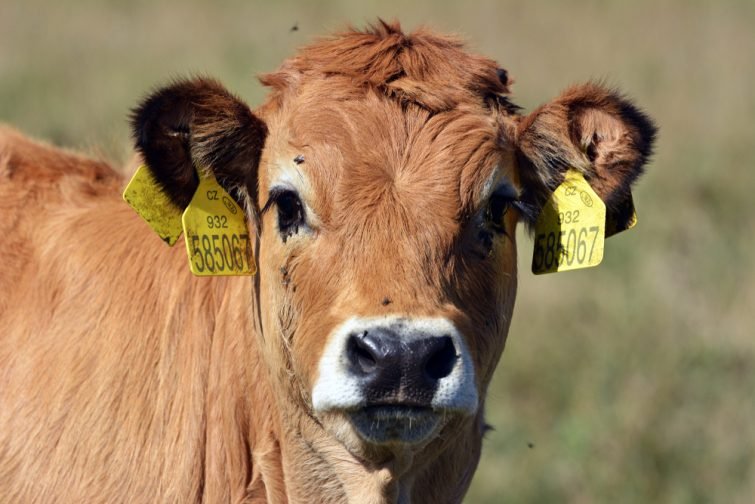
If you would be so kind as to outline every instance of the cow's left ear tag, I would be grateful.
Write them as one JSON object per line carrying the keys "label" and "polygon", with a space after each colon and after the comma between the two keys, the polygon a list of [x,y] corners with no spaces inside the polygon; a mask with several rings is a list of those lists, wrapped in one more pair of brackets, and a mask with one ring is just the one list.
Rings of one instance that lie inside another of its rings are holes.
{"label": "cow's left ear tag", "polygon": [[532,270],[534,274],[552,273],[596,266],[602,262],[606,227],[606,209],[605,205],[579,171],[571,169],[566,172],[564,181],[551,195],[540,213],[535,226],[535,246],[533,252]]}
{"label": "cow's left ear tag", "polygon": [[146,165],[142,165],[137,170],[124,191],[123,198],[147,223],[168,245],[173,246],[182,233],[182,225],[181,220],[182,210],[173,203],[157,182],[149,169]]}
{"label": "cow's left ear tag", "polygon": [[224,276],[253,275],[256,271],[256,265],[252,252],[252,246],[245,219],[244,211],[220,185],[212,174],[204,170],[199,170],[199,185],[189,205],[185,210],[182,219],[185,240],[191,272],[196,276]]}

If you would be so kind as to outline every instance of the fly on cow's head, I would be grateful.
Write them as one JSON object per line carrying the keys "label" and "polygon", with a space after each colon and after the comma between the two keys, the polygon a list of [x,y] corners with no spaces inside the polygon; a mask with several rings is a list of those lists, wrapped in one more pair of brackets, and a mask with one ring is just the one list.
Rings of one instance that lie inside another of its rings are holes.
{"label": "fly on cow's head", "polygon": [[150,96],[133,116],[137,147],[177,204],[185,203],[196,186],[195,168],[208,169],[246,206],[250,225],[259,234],[257,295],[261,346],[272,376],[281,391],[281,411],[314,419],[323,432],[363,459],[382,460],[390,453],[434,450],[461,432],[482,434],[484,395],[505,344],[516,292],[516,223],[531,223],[568,168],[580,169],[607,204],[609,214],[619,208],[649,155],[655,130],[651,122],[622,96],[593,84],[577,86],[525,117],[508,98],[510,77],[491,60],[464,52],[460,42],[422,31],[406,36],[397,26],[382,24],[366,32],[352,32],[311,45],[261,81],[272,89],[269,99],[254,112],[214,81],[200,79],[178,82]]}

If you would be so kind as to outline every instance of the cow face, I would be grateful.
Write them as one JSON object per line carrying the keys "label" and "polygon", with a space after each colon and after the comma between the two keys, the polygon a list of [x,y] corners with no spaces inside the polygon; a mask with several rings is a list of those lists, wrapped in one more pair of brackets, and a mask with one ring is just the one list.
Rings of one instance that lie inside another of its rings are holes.
{"label": "cow face", "polygon": [[313,419],[326,433],[363,458],[379,459],[388,451],[419,450],[466,427],[482,428],[481,403],[506,339],[516,292],[516,227],[519,220],[530,223],[570,166],[581,170],[607,204],[609,214],[622,206],[650,151],[654,130],[648,119],[621,97],[596,85],[577,86],[524,118],[507,99],[507,75],[489,60],[463,53],[458,43],[426,33],[407,36],[387,25],[368,33],[352,33],[314,45],[262,80],[273,88],[270,98],[255,114],[213,80],[181,81],[150,96],[134,114],[137,145],[162,185],[179,205],[187,203],[196,187],[195,168],[209,169],[248,210],[250,227],[257,231],[259,341],[287,413]]}
{"label": "cow face", "polygon": [[376,443],[422,443],[455,416],[473,416],[503,346],[513,305],[516,282],[515,230],[520,190],[511,143],[501,138],[501,122],[511,118],[493,115],[483,105],[435,114],[370,91],[356,94],[346,79],[332,78],[299,85],[296,97],[266,119],[270,131],[259,174],[259,200],[261,208],[260,279],[265,305],[262,311],[264,333],[281,334],[289,354],[275,357],[288,359],[305,397],[303,404],[345,441]]}

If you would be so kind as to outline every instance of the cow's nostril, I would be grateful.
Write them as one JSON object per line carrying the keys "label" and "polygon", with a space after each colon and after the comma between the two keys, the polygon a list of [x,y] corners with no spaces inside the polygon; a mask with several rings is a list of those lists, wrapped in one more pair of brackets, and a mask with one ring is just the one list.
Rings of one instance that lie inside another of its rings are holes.
{"label": "cow's nostril", "polygon": [[425,367],[425,371],[430,378],[437,381],[449,375],[454,367],[457,358],[456,349],[451,338],[447,336],[445,336],[437,340],[435,347],[426,362]]}
{"label": "cow's nostril", "polygon": [[360,370],[367,374],[375,370],[377,366],[377,363],[374,357],[366,349],[358,348],[355,350],[356,358],[356,363]]}
{"label": "cow's nostril", "polygon": [[364,338],[353,334],[349,339],[347,353],[350,362],[357,371],[363,374],[370,374],[376,370],[378,363],[374,350]]}

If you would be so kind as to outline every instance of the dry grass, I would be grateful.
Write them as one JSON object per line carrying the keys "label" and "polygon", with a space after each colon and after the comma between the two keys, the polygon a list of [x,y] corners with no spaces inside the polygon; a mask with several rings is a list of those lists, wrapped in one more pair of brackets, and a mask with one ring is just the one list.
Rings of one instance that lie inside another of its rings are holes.
{"label": "dry grass", "polygon": [[530,241],[522,235],[520,295],[508,346],[488,398],[489,421],[497,428],[489,436],[468,502],[672,502],[751,502],[755,492],[755,245],[753,125],[755,121],[755,36],[755,5],[750,1],[523,2],[492,0],[475,3],[383,0],[355,4],[349,1],[296,2],[122,2],[10,0],[0,3],[0,120],[40,137],[122,161],[130,155],[125,115],[147,89],[173,76],[199,72],[215,75],[253,104],[265,93],[252,77],[269,70],[311,38],[350,23],[397,17],[408,27],[424,24],[465,34],[475,48],[499,60],[517,80],[516,100],[529,109],[571,83],[596,78],[619,84],[655,117],[662,128],[656,156],[635,194],[640,220],[638,228],[608,241],[605,263],[595,270],[536,277],[529,274]]}

